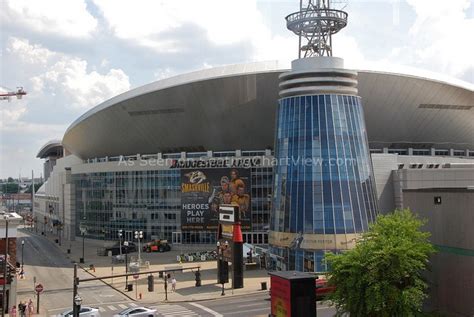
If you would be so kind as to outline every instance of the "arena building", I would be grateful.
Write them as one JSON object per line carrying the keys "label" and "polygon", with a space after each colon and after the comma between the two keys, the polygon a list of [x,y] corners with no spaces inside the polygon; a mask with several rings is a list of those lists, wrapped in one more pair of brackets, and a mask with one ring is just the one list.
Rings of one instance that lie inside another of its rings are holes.
{"label": "arena building", "polygon": [[[174,244],[199,244],[216,245],[217,207],[223,203],[239,204],[241,215],[244,241],[269,246],[269,269],[321,272],[327,269],[324,259],[325,252],[351,249],[360,233],[364,232],[379,213],[386,213],[398,208],[411,207],[427,218],[433,241],[440,251],[436,273],[431,278],[439,284],[443,276],[457,274],[461,278],[451,278],[442,289],[432,291],[444,299],[446,289],[471,289],[453,300],[462,311],[469,311],[464,297],[474,294],[474,283],[461,277],[474,263],[474,237],[472,229],[474,186],[474,85],[436,75],[419,72],[405,74],[382,71],[344,69],[342,61],[329,55],[297,59],[289,70],[275,62],[261,62],[211,68],[158,81],[126,92],[96,106],[71,123],[61,141],[48,142],[39,152],[37,157],[46,159],[44,175],[50,175],[46,182],[35,195],[34,212],[37,227],[44,233],[72,240],[79,236],[107,241],[119,239],[119,230],[123,231],[125,240],[133,240],[135,231],[143,231],[145,239],[167,239]],[[463,263],[464,268],[453,273],[452,267]],[[290,15],[286,21],[291,24],[299,18]],[[311,45],[319,49],[328,45]]]}
{"label": "arena building", "polygon": [[[286,71],[275,62],[261,62],[208,69],[159,81],[137,88],[106,101],[81,116],[67,130],[61,142],[50,142],[41,149],[37,156],[55,163],[50,176],[35,196],[35,213],[40,228],[44,227],[46,233],[62,228],[59,232],[67,240],[81,235],[81,227],[87,237],[108,240],[118,239],[117,230],[126,230],[131,237],[134,230],[143,230],[147,239],[154,237],[165,238],[175,243],[213,243],[215,230],[182,230],[182,183],[188,170],[204,170],[214,173],[210,179],[212,187],[219,187],[221,178],[225,175],[230,180],[230,171],[235,168],[244,176],[246,194],[250,196],[249,221],[245,237],[250,243],[267,244],[273,191],[274,159],[273,145],[276,109],[278,102],[278,76]],[[420,170],[432,173],[441,173],[454,163],[466,162],[463,168],[467,169],[474,162],[473,91],[469,86],[420,76],[358,70],[358,93],[362,99],[377,196],[376,201],[380,212],[387,212],[404,205],[394,174],[404,171]],[[452,180],[446,187],[462,186],[459,181]],[[64,153],[62,158],[51,160],[58,153]],[[413,189],[406,181],[400,183],[408,189]]]}

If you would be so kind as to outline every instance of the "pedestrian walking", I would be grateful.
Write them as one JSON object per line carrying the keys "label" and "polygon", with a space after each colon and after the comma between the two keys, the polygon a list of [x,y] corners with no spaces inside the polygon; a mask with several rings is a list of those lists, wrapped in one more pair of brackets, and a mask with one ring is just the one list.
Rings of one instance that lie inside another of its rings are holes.
{"label": "pedestrian walking", "polygon": [[27,305],[27,315],[28,317],[33,316],[34,312],[34,305],[32,299],[30,298]]}
{"label": "pedestrian walking", "polygon": [[176,290],[176,284],[177,282],[175,277],[173,275],[173,278],[171,280],[172,288],[172,292],[175,292]]}
{"label": "pedestrian walking", "polygon": [[19,316],[22,317],[26,317],[25,313],[26,311],[26,304],[22,301],[20,301],[20,303],[18,305]]}
{"label": "pedestrian walking", "polygon": [[10,316],[12,317],[16,317],[17,313],[16,306],[12,306],[11,310],[10,311]]}

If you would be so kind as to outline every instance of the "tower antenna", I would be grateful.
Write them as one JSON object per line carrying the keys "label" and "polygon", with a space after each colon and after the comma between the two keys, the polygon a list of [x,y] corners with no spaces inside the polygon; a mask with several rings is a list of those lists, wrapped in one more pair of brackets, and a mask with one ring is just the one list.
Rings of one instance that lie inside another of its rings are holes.
{"label": "tower antenna", "polygon": [[333,9],[329,6],[334,2],[330,0],[308,0],[305,6],[302,0],[300,2],[300,11],[292,13],[285,18],[287,22],[287,28],[294,33],[299,36],[299,59],[304,52],[303,58],[315,56],[332,56],[332,35],[338,32],[347,25],[347,21],[348,13],[342,10]]}

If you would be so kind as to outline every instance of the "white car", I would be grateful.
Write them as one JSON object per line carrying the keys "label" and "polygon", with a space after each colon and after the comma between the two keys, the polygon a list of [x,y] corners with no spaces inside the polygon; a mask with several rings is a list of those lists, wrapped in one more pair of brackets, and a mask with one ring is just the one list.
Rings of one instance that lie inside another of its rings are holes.
{"label": "white car", "polygon": [[[101,317],[100,313],[98,308],[88,307],[84,306],[84,307],[81,306],[79,317]],[[58,315],[58,317],[73,317],[73,311],[74,310],[70,309]]]}
{"label": "white car", "polygon": [[135,307],[133,308],[129,308],[122,311],[113,317],[156,317],[156,309],[153,309],[145,307]]}

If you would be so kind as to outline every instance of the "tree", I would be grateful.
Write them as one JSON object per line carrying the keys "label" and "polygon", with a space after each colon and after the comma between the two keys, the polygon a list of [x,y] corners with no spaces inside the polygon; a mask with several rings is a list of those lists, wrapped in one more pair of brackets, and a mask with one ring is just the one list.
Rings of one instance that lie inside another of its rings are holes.
{"label": "tree", "polygon": [[6,194],[18,193],[19,191],[19,185],[15,183],[6,183],[1,185],[1,191]]}
{"label": "tree", "polygon": [[378,216],[376,222],[371,225],[368,230],[357,243],[354,249],[338,254],[329,253],[326,257],[330,270],[329,284],[336,286],[336,290],[329,298],[335,305],[339,316],[349,313],[351,317],[362,316],[390,317],[395,316],[415,316],[421,313],[423,301],[427,296],[425,293],[427,286],[421,275],[429,263],[429,256],[434,252],[434,248],[428,240],[430,234],[420,230],[425,221],[421,220],[409,210],[397,210],[390,214]]}
{"label": "tree", "polygon": [[[37,192],[40,187],[41,187],[43,183],[37,183],[39,184],[35,184],[34,189],[35,187],[35,193]],[[31,193],[32,187],[32,185],[29,185],[28,189],[24,192],[27,193]]]}

